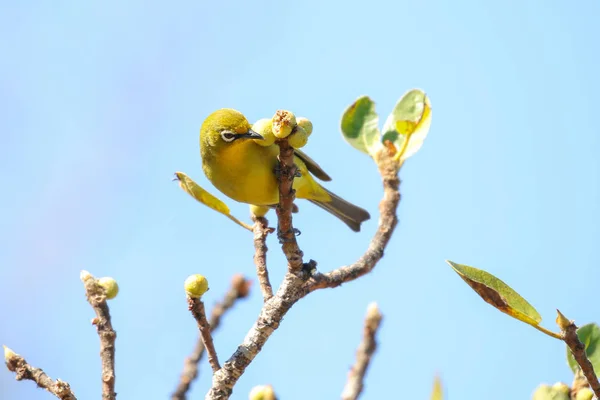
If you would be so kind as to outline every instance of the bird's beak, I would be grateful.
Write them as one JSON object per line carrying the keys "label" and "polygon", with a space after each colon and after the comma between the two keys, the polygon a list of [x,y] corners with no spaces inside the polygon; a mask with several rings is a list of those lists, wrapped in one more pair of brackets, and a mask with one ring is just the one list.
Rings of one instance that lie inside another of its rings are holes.
{"label": "bird's beak", "polygon": [[264,137],[251,129],[250,128],[246,134],[240,135],[240,137],[247,138],[264,140]]}

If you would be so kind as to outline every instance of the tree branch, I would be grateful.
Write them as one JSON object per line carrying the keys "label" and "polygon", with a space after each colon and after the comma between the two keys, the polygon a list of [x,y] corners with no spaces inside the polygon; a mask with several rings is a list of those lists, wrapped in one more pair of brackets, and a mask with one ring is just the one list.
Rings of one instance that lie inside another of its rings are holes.
{"label": "tree branch", "polygon": [[4,352],[6,365],[9,370],[16,373],[16,380],[30,380],[35,382],[37,386],[46,390],[61,400],[77,400],[68,383],[58,379],[55,381],[51,378],[41,369],[29,365],[23,357],[15,353],[4,345]]}
{"label": "tree branch", "polygon": [[577,335],[577,327],[573,320],[569,321],[559,312],[559,316],[557,320],[561,328],[563,339],[571,351],[583,374],[587,380],[597,399],[600,398],[600,383],[592,365],[586,354],[585,346],[579,339]]}
{"label": "tree branch", "polygon": [[277,171],[279,186],[279,203],[276,209],[278,220],[278,237],[282,246],[282,250],[285,255],[288,262],[288,271],[294,273],[302,270],[303,260],[302,262],[303,253],[300,249],[297,242],[296,237],[297,230],[293,228],[292,217],[292,211],[294,208],[295,191],[293,188],[293,181],[298,171],[294,161],[294,150],[289,144],[287,138],[276,140],[280,150],[279,157],[279,165]]}
{"label": "tree branch", "polygon": [[103,400],[116,400],[115,383],[115,347],[116,333],[112,327],[111,320],[105,289],[99,285],[98,280],[86,271],[82,271],[81,276],[86,292],[86,297],[96,314],[96,317],[91,322],[96,326],[100,341],[100,354],[102,366],[102,395]]}
{"label": "tree branch", "polygon": [[254,262],[256,266],[258,278],[264,301],[269,300],[273,295],[273,290],[270,281],[266,261],[267,248],[266,243],[266,239],[271,230],[268,226],[267,218],[254,216],[252,218],[254,222],[253,230],[254,236],[254,245],[255,249]]}
{"label": "tree branch", "polygon": [[200,332],[200,336],[203,342],[205,348],[208,354],[208,360],[214,372],[219,371],[220,366],[214,345],[211,333],[211,327],[206,318],[204,303],[200,298],[188,296],[188,309],[190,310],[196,321]]}
{"label": "tree branch", "polygon": [[[220,325],[222,316],[230,309],[234,306],[235,302],[239,299],[246,298],[249,293],[251,282],[245,278],[240,274],[236,274],[232,279],[230,288],[220,303],[215,304],[211,312],[209,322],[212,334]],[[171,400],[185,400],[192,382],[198,375],[198,364],[205,352],[204,344],[201,336],[199,335],[196,345],[192,353],[185,359],[184,364],[177,387],[171,396]]]}
{"label": "tree branch", "polygon": [[348,378],[341,397],[344,400],[355,400],[359,398],[364,386],[363,382],[371,359],[376,349],[377,345],[375,338],[378,329],[382,319],[382,315],[379,310],[376,303],[372,303],[368,308],[364,323],[363,338],[356,352],[356,361],[348,374]]}
{"label": "tree branch", "polygon": [[370,272],[384,255],[384,250],[387,245],[398,222],[396,213],[401,197],[399,190],[400,180],[398,175],[396,162],[390,157],[386,151],[382,151],[377,154],[376,160],[383,182],[384,194],[379,206],[380,214],[378,228],[366,252],[354,263],[348,266],[344,266],[330,272],[324,274],[318,273],[314,274],[311,280],[305,285],[308,293],[318,289],[327,288],[334,288],[342,284],[356,279]]}
{"label": "tree branch", "polygon": [[[400,181],[397,176],[398,166],[393,160],[387,149],[382,150],[375,159],[383,179],[384,196],[380,206],[379,227],[366,253],[354,264],[326,274],[316,274],[309,282],[310,274],[309,268],[303,269],[302,253],[297,244],[291,218],[294,195],[292,188],[295,167],[290,167],[290,162],[293,166],[293,150],[285,140],[279,140],[280,153],[279,157],[280,165],[278,172],[280,199],[277,209],[278,223],[278,235],[283,243],[282,248],[288,261],[288,271],[275,295],[264,303],[258,318],[236,351],[213,376],[212,386],[205,399],[228,399],[232,392],[234,386],[247,367],[261,350],[271,334],[275,331],[290,308],[300,299],[312,291],[322,287],[334,287],[359,277],[371,271],[382,257],[385,248],[397,223],[396,210],[400,200],[398,189]],[[316,264],[313,262],[306,265],[311,267]]]}

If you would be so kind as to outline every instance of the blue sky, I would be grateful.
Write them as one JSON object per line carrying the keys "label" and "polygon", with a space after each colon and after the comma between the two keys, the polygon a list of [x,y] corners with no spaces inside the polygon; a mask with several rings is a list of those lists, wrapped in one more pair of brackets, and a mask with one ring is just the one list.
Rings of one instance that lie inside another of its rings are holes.
{"label": "blue sky", "polygon": [[[598,309],[587,294],[598,290],[600,201],[597,121],[600,64],[597,50],[599,3],[587,0],[571,5],[559,1],[357,2],[157,2],[148,1],[58,2],[2,2],[0,12],[0,133],[2,137],[0,172],[4,190],[0,200],[0,340],[54,377],[69,381],[80,398],[94,398],[101,392],[98,341],[78,275],[81,269],[117,278],[122,290],[110,306],[117,331],[117,388],[120,398],[167,398],[198,333],[186,307],[182,283],[190,273],[203,273],[210,280],[207,307],[221,297],[236,271],[253,277],[251,234],[189,198],[170,180],[174,171],[183,171],[216,194],[201,172],[197,135],[202,120],[221,106],[237,108],[253,120],[270,116],[280,107],[310,118],[316,128],[306,149],[335,179],[326,187],[369,210],[374,216],[357,235],[311,204],[303,204],[295,221],[302,250],[325,271],[353,261],[364,251],[376,227],[381,188],[374,162],[342,141],[338,124],[343,109],[363,93],[375,99],[382,122],[400,96],[413,86],[426,90],[433,104],[433,123],[424,147],[402,169],[400,223],[385,256],[371,275],[337,289],[317,292],[298,303],[239,382],[232,398],[244,399],[252,386],[271,382],[282,399],[333,398],[339,396],[361,335],[362,320],[368,303],[377,300],[385,317],[363,398],[428,398],[434,374],[440,373],[449,399],[526,399],[540,382],[571,381],[563,344],[501,314],[480,300],[443,261],[447,259],[479,267],[498,275],[535,305],[551,329],[557,308],[581,324],[599,320]],[[221,359],[228,358],[258,315],[262,300],[258,289],[226,317],[214,340]],[[48,399],[49,395],[0,372],[0,396],[4,399]],[[273,283],[279,282],[286,268],[275,237],[269,238],[269,263]],[[190,398],[202,398],[211,381],[205,360]],[[237,216],[247,217],[247,206],[227,201]]]}

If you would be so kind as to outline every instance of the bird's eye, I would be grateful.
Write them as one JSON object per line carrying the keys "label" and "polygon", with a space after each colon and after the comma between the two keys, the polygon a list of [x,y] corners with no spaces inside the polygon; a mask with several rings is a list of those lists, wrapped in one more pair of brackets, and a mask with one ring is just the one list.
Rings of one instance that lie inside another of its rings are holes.
{"label": "bird's eye", "polygon": [[221,134],[223,140],[227,142],[232,142],[234,139],[235,141],[236,136],[235,134],[229,131],[223,131]]}

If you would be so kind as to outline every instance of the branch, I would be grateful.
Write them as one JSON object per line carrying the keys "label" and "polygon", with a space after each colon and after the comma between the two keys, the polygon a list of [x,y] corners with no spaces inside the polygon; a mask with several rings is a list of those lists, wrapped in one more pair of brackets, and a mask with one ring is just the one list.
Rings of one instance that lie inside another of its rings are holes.
{"label": "branch", "polygon": [[214,345],[211,333],[211,327],[206,318],[204,303],[199,297],[194,297],[188,296],[188,309],[190,310],[196,321],[199,329],[201,338],[208,355],[208,360],[214,372],[219,371],[220,366]]}
{"label": "branch", "polygon": [[30,380],[35,382],[37,386],[46,390],[61,400],[77,400],[71,389],[69,384],[59,379],[55,381],[46,374],[42,369],[33,367],[27,363],[25,359],[8,348],[4,345],[4,355],[7,368],[12,372],[16,373],[16,380]]}
{"label": "branch", "polygon": [[96,317],[91,322],[96,326],[100,341],[100,354],[102,366],[102,388],[103,400],[116,400],[115,385],[115,345],[116,333],[113,328],[111,322],[111,318],[107,302],[106,291],[90,273],[86,271],[82,271],[80,277],[84,284],[88,301],[96,313]]}
{"label": "branch", "polygon": [[342,284],[356,279],[370,272],[384,255],[384,251],[398,222],[396,213],[401,197],[399,190],[400,181],[397,170],[397,164],[389,155],[386,151],[382,151],[377,154],[375,159],[383,180],[384,196],[379,205],[380,215],[378,228],[367,250],[355,263],[348,266],[344,266],[330,272],[324,274],[318,273],[314,274],[311,280],[305,285],[308,292],[324,288],[334,288]]}
{"label": "branch", "polygon": [[271,230],[268,226],[268,222],[266,218],[262,217],[253,216],[254,225],[253,228],[255,253],[254,258],[254,262],[256,266],[258,278],[263,296],[264,301],[269,300],[273,295],[273,290],[269,278],[266,262],[266,254],[268,249],[266,245],[266,239]]}
{"label": "branch", "polygon": [[364,386],[363,381],[370,362],[377,346],[375,336],[382,320],[382,315],[379,310],[376,303],[372,303],[368,308],[364,324],[363,338],[356,352],[356,362],[349,372],[348,379],[344,388],[341,396],[343,400],[355,400],[359,398]]}
{"label": "branch", "polygon": [[[247,297],[249,293],[251,282],[243,277],[241,274],[235,274],[232,279],[230,288],[220,303],[215,304],[212,310],[209,322],[211,329],[211,334],[220,326],[221,318],[228,310],[232,308],[237,300]],[[171,396],[171,400],[184,400],[193,380],[197,379],[198,373],[198,364],[204,354],[205,350],[204,344],[201,336],[199,336],[193,351],[185,360],[183,369],[180,376],[180,379],[175,390]]]}
{"label": "branch", "polygon": [[[310,292],[322,287],[334,287],[363,275],[372,270],[383,256],[383,252],[397,223],[396,210],[400,200],[398,189],[400,181],[397,176],[398,167],[387,150],[382,150],[375,158],[383,179],[384,197],[380,205],[379,227],[368,250],[356,263],[325,274],[316,274],[311,280],[302,262],[302,253],[297,244],[291,218],[294,193],[290,192],[295,174],[290,174],[290,158],[293,165],[293,151],[286,140],[279,140],[280,153],[279,157],[280,165],[278,172],[280,202],[277,208],[278,222],[278,235],[283,242],[282,247],[288,261],[288,270],[281,285],[274,296],[264,303],[258,318],[234,353],[213,376],[212,386],[205,399],[228,399],[232,392],[234,386],[247,367],[261,350],[270,336],[279,326],[284,316],[295,303]],[[311,260],[306,267],[314,267],[315,263]]]}
{"label": "branch", "polygon": [[295,191],[293,188],[293,181],[298,171],[294,161],[294,150],[289,144],[287,138],[276,140],[280,150],[278,158],[279,162],[277,171],[279,187],[279,203],[276,209],[278,220],[278,237],[282,246],[282,250],[285,255],[288,262],[288,271],[294,273],[302,270],[303,260],[302,262],[303,253],[300,249],[296,239],[296,235],[299,231],[294,228],[292,222],[292,212],[294,208]]}
{"label": "branch", "polygon": [[585,346],[579,339],[577,335],[577,327],[573,321],[568,319],[561,313],[557,310],[558,314],[557,323],[561,329],[564,342],[567,344],[576,361],[580,367],[583,374],[587,380],[597,399],[600,398],[600,383],[595,372],[592,364],[586,354]]}

